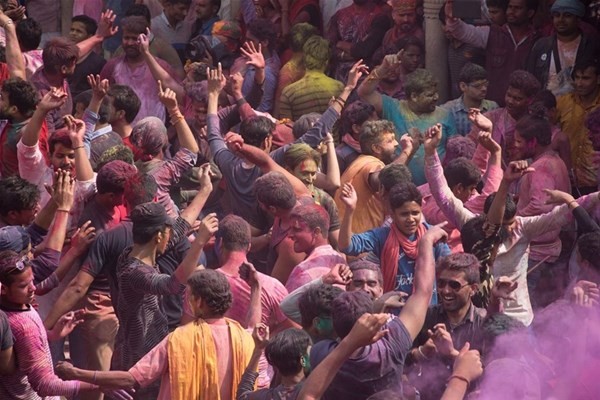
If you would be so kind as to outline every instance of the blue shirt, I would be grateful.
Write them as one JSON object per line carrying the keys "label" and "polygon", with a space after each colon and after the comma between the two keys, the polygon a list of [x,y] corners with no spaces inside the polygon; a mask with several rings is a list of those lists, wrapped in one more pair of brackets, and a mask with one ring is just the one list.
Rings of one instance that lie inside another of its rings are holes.
{"label": "blue shirt", "polygon": [[[386,95],[382,95],[382,117],[394,123],[396,130],[396,137],[399,142],[401,136],[408,132],[410,128],[416,128],[422,132],[440,122],[443,126],[442,131],[443,135],[441,140],[437,149],[440,159],[444,158],[447,139],[456,134],[456,126],[451,113],[440,107],[436,107],[434,112],[418,115],[411,111],[406,100],[398,100]],[[413,182],[418,186],[427,183],[424,170],[424,147],[421,145],[408,165],[413,177]],[[399,149],[398,154],[400,153],[401,149]]]}
{"label": "blue shirt", "polygon": [[[463,96],[456,99],[451,100],[442,105],[441,107],[449,111],[452,115],[456,125],[458,135],[466,136],[471,131],[471,123],[468,117],[468,108],[465,106]],[[485,99],[481,102],[480,109],[482,113],[498,108],[498,104],[496,102]]]}
{"label": "blue shirt", "polygon": [[[383,252],[383,249],[391,229],[390,227],[380,227],[358,234],[354,234],[351,239],[351,243],[347,248],[342,250],[346,255],[356,256],[365,252],[372,252],[380,259]],[[398,270],[396,278],[396,286],[394,290],[411,294],[413,290],[414,272],[415,260],[407,256],[407,255],[400,246],[400,252],[398,260]],[[439,242],[433,247],[435,260],[450,254],[450,247],[445,243]],[[431,304],[437,304],[437,296],[433,296]],[[414,234],[408,239],[413,241],[417,238]],[[428,230],[430,225],[425,223]]]}

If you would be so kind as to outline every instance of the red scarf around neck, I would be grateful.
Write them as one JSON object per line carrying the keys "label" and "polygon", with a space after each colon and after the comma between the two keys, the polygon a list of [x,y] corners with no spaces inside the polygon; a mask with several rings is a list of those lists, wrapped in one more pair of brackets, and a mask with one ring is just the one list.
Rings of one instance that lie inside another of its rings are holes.
{"label": "red scarf around neck", "polygon": [[398,261],[401,247],[407,256],[415,261],[418,253],[418,243],[426,231],[425,225],[421,222],[418,226],[416,234],[416,239],[412,241],[398,229],[394,223],[392,223],[390,232],[384,245],[381,256],[381,266],[384,284],[384,292],[394,291],[396,287],[396,279],[398,271]]}

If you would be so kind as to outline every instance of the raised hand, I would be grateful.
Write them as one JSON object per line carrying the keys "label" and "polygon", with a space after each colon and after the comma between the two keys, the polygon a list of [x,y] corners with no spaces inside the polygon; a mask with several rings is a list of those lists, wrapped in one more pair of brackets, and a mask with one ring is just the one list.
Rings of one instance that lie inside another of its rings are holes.
{"label": "raised hand", "polygon": [[176,99],[176,94],[172,89],[168,88],[163,89],[162,81],[158,80],[158,97],[161,102],[170,112],[178,108],[177,97]]}
{"label": "raised hand", "polygon": [[215,175],[212,170],[210,163],[206,163],[201,165],[198,171],[197,176],[199,183],[200,189],[208,192],[212,192],[213,188],[212,179]]}
{"label": "raised hand", "polygon": [[329,284],[333,285],[334,284],[346,285],[350,283],[352,278],[352,273],[348,265],[344,264],[337,264],[332,267],[330,271],[322,277],[323,283]]}
{"label": "raised hand", "polygon": [[96,99],[101,100],[105,97],[109,89],[109,83],[108,79],[101,80],[100,75],[91,74],[87,76],[87,80],[92,90],[93,95]]}
{"label": "raised hand", "polygon": [[492,138],[492,134],[490,132],[480,131],[477,138],[479,144],[491,153],[501,153],[501,146]]}
{"label": "raised hand", "polygon": [[480,131],[488,132],[491,133],[493,129],[493,125],[491,121],[486,117],[482,114],[480,110],[476,108],[470,108],[468,112],[468,118],[472,124],[476,126]]}
{"label": "raised hand", "polygon": [[216,69],[207,68],[207,74],[208,86],[207,84],[209,94],[218,94],[222,91],[226,84],[226,79],[223,74],[222,67],[221,63],[219,63]]}
{"label": "raised hand", "polygon": [[342,189],[341,195],[341,199],[344,205],[350,210],[355,211],[357,204],[357,200],[358,200],[356,192],[351,183],[345,183]]}
{"label": "raised hand", "polygon": [[96,33],[96,35],[103,38],[107,38],[112,36],[117,33],[119,28],[114,23],[116,18],[116,14],[112,10],[108,9],[101,14]]}
{"label": "raised hand", "polygon": [[378,299],[374,302],[374,306],[373,308],[374,312],[379,312],[384,313],[391,309],[401,309],[405,304],[405,300],[408,296],[408,294],[400,291],[392,291],[384,294]]}
{"label": "raised hand", "polygon": [[376,342],[377,341],[387,334],[388,330],[380,329],[384,326],[388,319],[388,314],[371,314],[365,313],[358,319],[349,333],[343,340],[349,343],[354,348],[360,348]]}
{"label": "raised hand", "polygon": [[252,41],[246,41],[240,49],[241,54],[247,59],[246,64],[251,65],[258,69],[264,69],[266,64],[264,57],[262,53],[262,48],[260,42],[257,49]]}
{"label": "raised hand", "polygon": [[37,106],[41,111],[47,112],[62,107],[66,103],[68,95],[61,89],[53,88],[45,94],[40,101]]}
{"label": "raised hand", "polygon": [[234,153],[238,153],[242,148],[244,144],[244,141],[241,135],[238,134],[233,132],[230,132],[225,135],[224,140],[229,150]]}
{"label": "raised hand", "polygon": [[74,203],[75,183],[69,172],[58,169],[55,173],[55,180],[52,192],[52,198],[59,210],[68,210],[70,211]]}
{"label": "raised hand", "polygon": [[442,138],[442,124],[439,123],[434,125],[426,130],[423,136],[423,142],[426,155],[432,155],[436,152],[440,142]]}
{"label": "raised hand", "polygon": [[239,268],[239,274],[242,279],[251,287],[256,287],[260,286],[260,282],[258,278],[258,272],[252,264],[248,262],[243,262]]}
{"label": "raised hand", "polygon": [[528,162],[524,160],[514,161],[510,162],[504,173],[504,179],[508,182],[512,182],[517,180],[523,176],[524,174],[533,172],[536,170],[528,166]]}
{"label": "raised hand", "polygon": [[95,239],[96,238],[95,227],[91,226],[91,221],[87,221],[79,228],[77,230],[71,239],[71,248],[76,250],[77,254],[81,255],[85,254]]}
{"label": "raised hand", "polygon": [[262,349],[266,348],[266,347],[269,342],[270,336],[269,328],[266,324],[260,323],[254,327],[252,334],[253,340],[254,338],[255,348]]}
{"label": "raised hand", "polygon": [[231,90],[232,95],[237,99],[243,97],[242,93],[243,81],[243,77],[238,71],[237,73],[230,75],[229,79]]}
{"label": "raised hand", "polygon": [[346,88],[347,87],[351,89],[355,89],[360,79],[363,75],[368,73],[368,65],[364,64],[362,58],[355,63],[353,65],[349,72],[346,84]]}
{"label": "raised hand", "polygon": [[430,227],[427,231],[423,236],[423,239],[426,239],[430,241],[430,243],[434,244],[438,242],[447,240],[448,234],[443,228],[447,225],[447,222],[443,222],[441,223]]}
{"label": "raised hand", "polygon": [[513,281],[509,278],[505,276],[500,276],[495,279],[491,294],[491,296],[497,299],[511,300],[515,300],[515,297],[511,294],[518,286],[518,282]]}
{"label": "raised hand", "polygon": [[403,152],[407,153],[408,155],[412,155],[418,148],[420,146],[420,142],[419,139],[415,140],[411,134],[407,133],[405,133],[400,139],[400,146]]}
{"label": "raised hand", "polygon": [[64,119],[67,130],[72,143],[73,148],[83,145],[86,128],[85,124],[82,120],[76,119],[70,115],[65,115]]}
{"label": "raised hand", "polygon": [[597,283],[581,280],[576,283],[569,294],[569,298],[572,303],[581,307],[588,307],[597,306],[600,299],[600,290]]}
{"label": "raised hand", "polygon": [[150,39],[149,41],[150,31],[148,27],[145,34],[143,33],[138,36],[138,40],[139,48],[140,52],[144,54],[150,54]]}
{"label": "raised hand", "polygon": [[433,331],[432,329],[427,330],[427,334],[432,341],[433,339],[433,343],[438,352],[443,356],[448,357],[453,357],[458,355],[458,351],[454,348],[454,344],[452,341],[452,337],[446,328],[446,325],[442,324],[438,324],[433,327]]}
{"label": "raised hand", "polygon": [[381,65],[376,69],[378,74],[380,78],[386,78],[388,74],[394,71],[401,63],[401,57],[404,51],[405,50],[401,50],[396,54],[390,54],[385,56],[383,60]]}
{"label": "raised hand", "polygon": [[211,213],[206,216],[202,221],[199,227],[197,232],[196,241],[199,241],[204,244],[208,242],[213,235],[218,231],[218,219],[215,213]]}
{"label": "raised hand", "polygon": [[466,378],[470,383],[480,377],[483,373],[483,369],[479,352],[476,350],[470,350],[470,345],[468,341],[459,352],[454,362],[452,374],[455,375]]}

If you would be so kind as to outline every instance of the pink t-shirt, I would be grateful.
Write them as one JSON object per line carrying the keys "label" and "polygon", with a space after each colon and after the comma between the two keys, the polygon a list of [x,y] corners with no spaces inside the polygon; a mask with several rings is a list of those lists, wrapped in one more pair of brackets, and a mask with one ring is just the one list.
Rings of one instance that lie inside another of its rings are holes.
{"label": "pink t-shirt", "polygon": [[[258,273],[262,288],[261,295],[261,301],[262,313],[261,322],[267,325],[272,329],[288,319],[282,311],[279,306],[288,293],[285,287],[277,280],[265,274]],[[227,317],[236,320],[245,327],[250,303],[250,287],[238,274],[234,275],[230,275],[222,269],[217,269],[226,276],[231,288],[233,299],[232,305],[225,315]],[[270,380],[268,373],[268,363],[263,353],[259,362],[259,370],[258,387],[268,387]]]}
{"label": "pink t-shirt", "polygon": [[346,259],[329,245],[320,246],[314,249],[307,258],[296,266],[292,271],[286,283],[286,289],[291,292],[304,285],[326,274],[337,264],[346,264]]}

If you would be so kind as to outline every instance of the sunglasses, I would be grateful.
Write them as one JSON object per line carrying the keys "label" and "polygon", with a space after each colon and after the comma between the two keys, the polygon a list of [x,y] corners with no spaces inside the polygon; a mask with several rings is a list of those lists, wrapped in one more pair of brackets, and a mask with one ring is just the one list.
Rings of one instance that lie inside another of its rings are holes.
{"label": "sunglasses", "polygon": [[9,275],[14,273],[18,271],[19,272],[23,271],[26,267],[30,265],[30,259],[28,256],[24,256],[16,262],[14,266],[8,269],[4,272],[3,271],[3,275]]}
{"label": "sunglasses", "polygon": [[448,285],[452,290],[457,291],[470,284],[469,283],[461,284],[460,282],[453,280],[442,279],[438,279],[437,282],[437,287],[438,289],[442,289]]}

